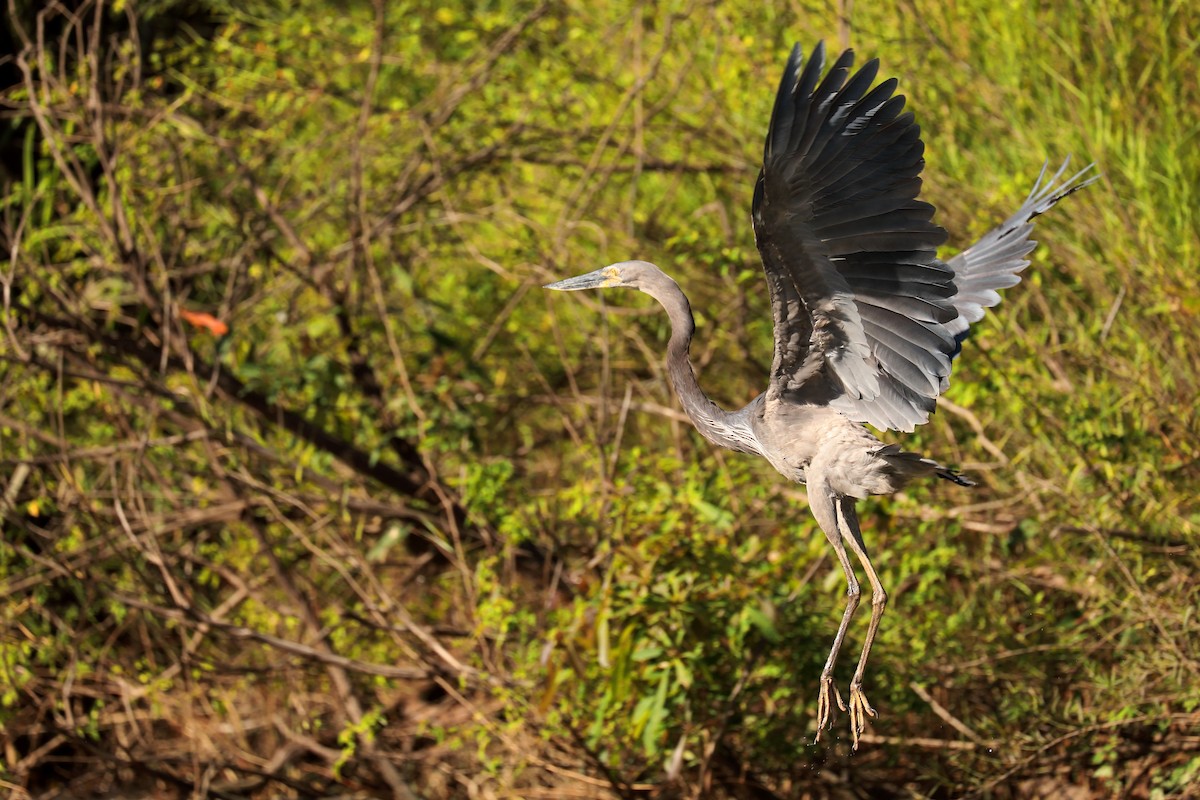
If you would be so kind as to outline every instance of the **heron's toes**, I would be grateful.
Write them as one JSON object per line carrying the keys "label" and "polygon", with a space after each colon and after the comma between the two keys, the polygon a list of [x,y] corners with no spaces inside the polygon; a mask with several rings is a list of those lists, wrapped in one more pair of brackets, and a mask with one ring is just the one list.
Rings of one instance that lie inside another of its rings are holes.
{"label": "heron's toes", "polygon": [[853,749],[857,750],[861,734],[865,728],[867,717],[876,717],[877,713],[870,704],[862,690],[860,682],[852,682],[850,688],[849,710],[851,731],[853,743]]}
{"label": "heron's toes", "polygon": [[831,675],[822,675],[818,699],[817,722],[817,730],[815,742],[819,742],[823,732],[832,725],[832,717],[833,704],[834,700],[839,708],[843,711],[848,710],[834,683]]}

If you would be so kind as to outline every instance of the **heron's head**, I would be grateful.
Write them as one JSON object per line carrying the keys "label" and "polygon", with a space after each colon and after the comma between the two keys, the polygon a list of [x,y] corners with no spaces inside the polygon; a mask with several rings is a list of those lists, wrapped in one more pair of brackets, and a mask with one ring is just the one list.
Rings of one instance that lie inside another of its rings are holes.
{"label": "heron's head", "polygon": [[635,260],[615,263],[592,272],[545,285],[543,288],[560,291],[573,291],[598,288],[625,287],[644,289],[657,278],[666,276],[655,266],[648,262]]}

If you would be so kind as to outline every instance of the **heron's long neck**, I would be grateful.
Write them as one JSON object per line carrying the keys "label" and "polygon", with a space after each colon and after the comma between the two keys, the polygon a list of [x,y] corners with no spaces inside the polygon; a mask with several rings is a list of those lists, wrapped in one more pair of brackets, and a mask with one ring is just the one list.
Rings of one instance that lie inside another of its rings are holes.
{"label": "heron's long neck", "polygon": [[703,436],[717,445],[741,451],[756,452],[756,448],[749,443],[754,438],[742,416],[728,412],[709,399],[699,385],[689,359],[690,344],[695,329],[694,320],[688,300],[676,283],[669,279],[647,292],[657,299],[667,312],[673,330],[668,344],[667,363],[668,371],[680,402],[691,421]]}

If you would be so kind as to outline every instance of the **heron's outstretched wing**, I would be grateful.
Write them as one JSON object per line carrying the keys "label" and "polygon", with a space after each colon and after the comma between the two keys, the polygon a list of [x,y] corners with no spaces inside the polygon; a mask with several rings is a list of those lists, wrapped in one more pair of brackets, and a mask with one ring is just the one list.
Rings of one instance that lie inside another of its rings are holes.
{"label": "heron's outstretched wing", "polygon": [[1020,280],[1019,274],[1031,263],[1025,258],[1037,245],[1030,237],[1033,229],[1033,219],[1047,211],[1065,197],[1097,180],[1099,174],[1084,179],[1093,168],[1092,163],[1060,184],[1059,179],[1065,174],[1070,162],[1069,156],[1055,174],[1047,180],[1045,164],[1028,197],[1019,209],[1001,224],[988,232],[975,244],[951,258],[946,264],[955,272],[955,284],[958,290],[952,301],[959,317],[949,323],[948,328],[960,343],[966,335],[970,325],[982,319],[985,310],[1000,303],[999,290],[1016,285]]}
{"label": "heron's outstretched wing", "polygon": [[[1067,196],[1097,180],[1099,175],[1087,176],[1094,165],[1090,165],[1060,183],[1070,163],[1069,156],[1056,173],[1047,180],[1045,165],[1028,197],[1018,210],[1002,223],[985,234],[978,242],[950,259],[944,266],[952,271],[956,293],[948,298],[958,315],[943,326],[956,342],[949,358],[956,358],[971,325],[983,318],[985,309],[997,305],[1001,299],[998,291],[1020,283],[1019,273],[1031,263],[1025,258],[1037,245],[1030,237],[1034,227],[1033,220]],[[835,398],[830,404],[852,419],[871,423],[880,427],[878,420],[894,420],[888,427],[908,431],[927,420],[928,413],[919,402],[907,402],[924,398],[912,398],[893,382],[883,382],[879,397],[869,401],[845,395]],[[941,374],[941,385],[934,398],[948,387],[948,369],[942,374],[940,359],[932,373]]]}
{"label": "heron's outstretched wing", "polygon": [[768,399],[795,397],[818,372],[824,372],[859,419],[883,428],[910,429],[927,418],[946,381],[957,342],[947,325],[961,315],[952,303],[954,271],[936,259],[936,248],[947,238],[944,230],[931,222],[933,206],[917,200],[923,163],[920,132],[891,78],[872,88],[879,64],[872,60],[851,77],[852,51],[843,52],[824,77],[824,46],[819,44],[806,64],[798,46],[792,51],[775,103],[753,206],[756,237],[770,286],[775,324],[775,350]]}

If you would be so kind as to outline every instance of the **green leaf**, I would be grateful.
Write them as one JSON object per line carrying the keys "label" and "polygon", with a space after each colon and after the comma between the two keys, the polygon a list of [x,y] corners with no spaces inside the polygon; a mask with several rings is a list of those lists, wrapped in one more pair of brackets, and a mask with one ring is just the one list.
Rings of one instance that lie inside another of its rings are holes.
{"label": "green leaf", "polygon": [[646,725],[643,731],[642,740],[643,747],[648,756],[652,758],[658,754],[661,735],[663,731],[663,723],[666,717],[666,700],[670,684],[671,674],[670,670],[662,670],[654,698],[649,710]]}

